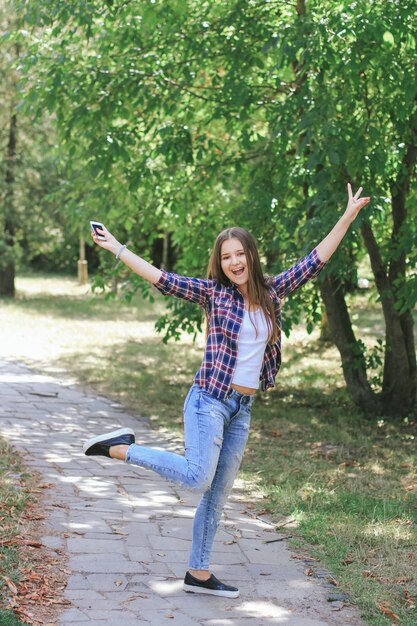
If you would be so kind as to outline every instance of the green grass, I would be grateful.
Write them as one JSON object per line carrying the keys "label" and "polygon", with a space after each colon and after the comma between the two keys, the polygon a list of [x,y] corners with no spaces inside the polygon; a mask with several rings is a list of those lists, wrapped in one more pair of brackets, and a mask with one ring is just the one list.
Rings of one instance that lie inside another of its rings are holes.
{"label": "green grass", "polygon": [[26,481],[29,476],[22,471],[18,457],[4,441],[0,439],[0,626],[20,626],[26,623],[21,621],[7,606],[8,597],[11,595],[3,577],[7,577],[15,584],[19,582],[19,567],[20,563],[17,545],[7,545],[7,542],[14,539],[24,532],[23,517],[29,496]]}
{"label": "green grass", "polygon": [[243,475],[262,493],[262,507],[273,514],[279,513],[297,519],[296,534],[311,546],[309,550],[312,555],[321,559],[335,575],[341,587],[357,601],[363,610],[369,624],[381,625],[392,623],[381,615],[376,605],[386,601],[401,618],[401,624],[417,624],[417,612],[406,603],[405,594],[417,598],[416,570],[417,556],[414,548],[417,536],[415,525],[417,518],[415,441],[409,437],[417,435],[415,425],[378,425],[377,421],[366,421],[350,407],[350,415],[339,397],[339,403],[321,407],[293,406],[289,412],[279,402],[275,405],[278,415],[287,414],[285,418],[272,416],[267,407],[258,407],[254,421],[254,433],[246,454]]}
{"label": "green grass", "polygon": [[[334,574],[339,584],[359,606],[367,623],[376,626],[389,626],[393,620],[380,612],[382,602],[401,618],[402,626],[416,626],[417,578],[416,531],[417,511],[416,414],[400,422],[365,418],[351,402],[347,394],[336,349],[319,343],[317,330],[309,337],[300,325],[284,344],[282,369],[275,389],[258,397],[254,407],[251,433],[241,472],[250,499],[276,519],[290,518],[295,520],[291,532],[296,546],[320,559]],[[154,332],[153,322],[164,307],[164,300],[158,297],[154,306],[137,298],[129,305],[94,297],[70,279],[21,278],[18,283],[19,297],[15,302],[5,302],[0,311],[0,343],[11,358],[19,358],[39,369],[66,374],[81,384],[122,401],[130,410],[149,417],[155,427],[180,433],[182,425],[182,404],[203,353],[203,337],[194,346],[189,337],[166,346]],[[380,336],[383,325],[378,307],[367,303],[362,295],[352,303],[359,336],[371,348]]]}

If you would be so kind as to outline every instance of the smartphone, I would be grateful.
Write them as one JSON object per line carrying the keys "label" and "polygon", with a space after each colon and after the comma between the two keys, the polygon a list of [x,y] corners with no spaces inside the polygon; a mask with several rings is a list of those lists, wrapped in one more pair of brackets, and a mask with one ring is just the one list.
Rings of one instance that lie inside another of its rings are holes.
{"label": "smartphone", "polygon": [[95,221],[90,221],[90,223],[92,231],[94,231],[97,236],[98,239],[104,241],[106,241],[106,237],[102,235],[97,232],[97,228],[101,230],[104,230],[104,227],[102,223]]}

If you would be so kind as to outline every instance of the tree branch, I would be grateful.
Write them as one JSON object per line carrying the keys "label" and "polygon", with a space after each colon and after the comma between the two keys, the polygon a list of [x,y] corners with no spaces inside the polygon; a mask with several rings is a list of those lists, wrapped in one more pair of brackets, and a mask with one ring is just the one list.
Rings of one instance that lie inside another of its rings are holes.
{"label": "tree branch", "polygon": [[383,300],[383,294],[386,294],[391,291],[391,285],[387,273],[387,269],[383,262],[375,235],[369,222],[363,221],[361,225],[361,232],[371,263],[372,270],[375,278],[375,282],[378,292]]}
{"label": "tree branch", "polygon": [[[391,240],[394,250],[399,248],[399,238],[401,230],[407,219],[407,210],[406,203],[410,188],[410,182],[413,175],[417,159],[417,95],[414,101],[414,110],[409,119],[409,124],[410,138],[400,165],[396,179],[390,185],[392,200],[392,206],[393,226]],[[392,284],[397,278],[405,278],[406,266],[406,256],[405,251],[399,249],[399,254],[394,253],[390,263],[389,274],[390,280]]]}

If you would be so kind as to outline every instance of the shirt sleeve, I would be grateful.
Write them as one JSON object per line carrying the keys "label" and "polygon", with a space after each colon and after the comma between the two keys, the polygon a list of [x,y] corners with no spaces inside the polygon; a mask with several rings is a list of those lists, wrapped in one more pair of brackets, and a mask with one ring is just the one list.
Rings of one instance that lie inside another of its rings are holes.
{"label": "shirt sleeve", "polygon": [[207,302],[208,296],[211,291],[213,281],[208,279],[201,279],[190,277],[186,277],[182,276],[162,270],[162,274],[159,280],[154,285],[164,296],[171,295],[198,304],[204,308]]}
{"label": "shirt sleeve", "polygon": [[297,263],[287,270],[272,278],[272,285],[275,289],[280,299],[282,299],[318,275],[327,263],[320,261],[316,248],[309,254],[298,261]]}

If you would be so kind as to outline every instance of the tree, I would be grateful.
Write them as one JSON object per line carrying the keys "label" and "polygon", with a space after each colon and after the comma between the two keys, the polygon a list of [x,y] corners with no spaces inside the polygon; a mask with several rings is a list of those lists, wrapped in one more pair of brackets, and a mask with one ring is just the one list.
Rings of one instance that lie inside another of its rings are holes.
{"label": "tree", "polygon": [[[416,301],[415,253],[416,231],[414,216],[416,141],[416,2],[412,0],[376,4],[361,0],[354,3],[312,0],[293,3],[234,0],[228,3],[169,0],[162,2],[72,2],[24,3],[26,25],[44,29],[21,62],[27,77],[26,107],[53,111],[71,159],[81,161],[95,177],[96,202],[104,203],[111,192],[117,201],[105,211],[108,224],[129,226],[131,234],[138,226],[149,240],[169,234],[179,252],[176,270],[191,273],[200,272],[215,234],[225,225],[237,222],[256,233],[270,272],[276,272],[315,245],[336,219],[335,207],[345,203],[345,185],[348,180],[364,182],[373,200],[345,241],[318,283],[333,335],[340,352],[346,382],[353,400],[367,412],[407,415],[415,404],[416,370],[411,311]],[[369,364],[376,360],[354,333],[344,295],[357,278],[357,263],[368,254],[386,324],[383,376],[379,386],[368,381]],[[286,330],[305,311],[309,327],[321,317],[321,306],[316,289],[307,289],[293,298],[286,309]],[[179,318],[191,329],[196,321],[195,313],[182,304],[174,303],[173,317],[159,323],[175,336]]]}
{"label": "tree", "polygon": [[[2,86],[0,94],[5,105],[4,116],[2,120],[5,131],[2,137],[2,149],[4,156],[4,163],[1,174],[4,182],[3,191],[0,196],[2,207],[0,211],[0,224],[2,225],[3,235],[0,239],[0,296],[6,296],[13,297],[15,293],[15,263],[14,259],[15,221],[15,173],[16,165],[18,132],[17,114],[14,108],[14,102],[16,78],[15,73],[11,71],[12,64],[19,58],[19,45],[16,41],[6,47],[3,62],[0,69]],[[5,14],[0,13],[0,23],[5,27],[8,20]],[[2,3],[0,10],[7,8]]]}

